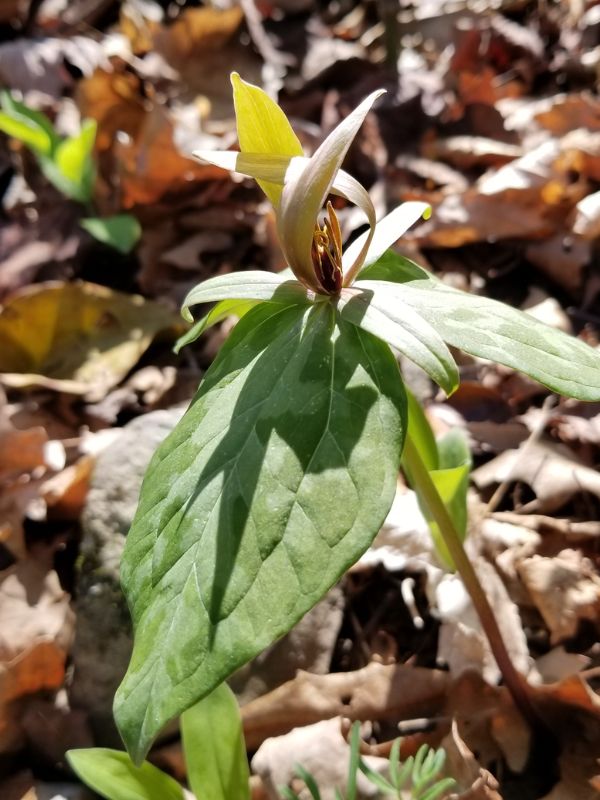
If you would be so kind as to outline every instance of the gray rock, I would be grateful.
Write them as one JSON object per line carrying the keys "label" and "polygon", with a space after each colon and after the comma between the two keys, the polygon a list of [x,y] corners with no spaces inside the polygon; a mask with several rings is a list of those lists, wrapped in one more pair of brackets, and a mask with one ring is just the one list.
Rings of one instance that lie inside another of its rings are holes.
{"label": "gray rock", "polygon": [[[73,657],[74,671],[70,694],[71,707],[86,709],[98,745],[120,746],[120,740],[112,718],[112,704],[115,692],[126,670],[131,652],[131,629],[129,613],[119,584],[119,563],[125,540],[135,512],[143,476],[154,450],[180,419],[182,409],[152,412],[136,419],[124,427],[118,439],[98,456],[82,520],[83,534],[76,597],[77,624]],[[337,586],[282,639],[233,676],[230,683],[242,703],[248,702],[292,678],[298,669],[320,673],[327,672],[343,616],[343,595]]]}
{"label": "gray rock", "polygon": [[131,651],[131,629],[129,613],[119,583],[119,564],[126,536],[136,510],[142,479],[153,452],[181,418],[184,409],[177,408],[148,413],[126,425],[116,441],[99,454],[91,481],[82,521],[81,560],[76,591],[76,632],[73,656],[74,673],[69,697],[73,706],[87,711],[98,744],[118,746],[120,742],[112,717],[112,704],[115,692],[126,670]]}

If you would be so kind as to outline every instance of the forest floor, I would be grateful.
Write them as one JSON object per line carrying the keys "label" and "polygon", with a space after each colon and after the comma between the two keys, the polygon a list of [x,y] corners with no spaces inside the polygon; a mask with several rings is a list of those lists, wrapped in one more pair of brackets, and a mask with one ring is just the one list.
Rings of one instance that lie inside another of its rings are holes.
{"label": "forest floor", "polygon": [[[98,171],[88,203],[68,198],[47,179],[31,149],[0,133],[0,785],[1,800],[86,797],[64,760],[67,748],[110,743],[107,698],[88,694],[104,677],[100,654],[118,671],[129,646],[128,622],[120,617],[113,632],[101,621],[119,601],[95,600],[93,576],[106,572],[116,593],[115,563],[150,452],[174,422],[179,408],[189,401],[234,321],[228,321],[175,355],[172,344],[187,329],[178,310],[188,290],[207,277],[235,270],[283,268],[273,210],[255,184],[193,159],[191,151],[237,148],[229,75],[233,71],[276,96],[308,152],[368,94],[382,86],[387,92],[367,118],[343,166],[369,189],[379,217],[404,200],[425,200],[434,213],[404,236],[395,248],[456,288],[507,302],[597,348],[600,340],[600,101],[600,4],[587,0],[400,0],[166,2],[151,0],[7,0],[0,4],[0,85],[51,119],[60,136],[76,136],[85,117],[98,121],[93,157]],[[592,800],[600,790],[600,405],[560,398],[508,368],[458,354],[462,385],[448,399],[416,368],[402,362],[407,383],[424,405],[437,435],[457,427],[467,435],[473,458],[467,548],[494,606],[514,664],[527,677],[546,736],[533,735],[509,698],[461,580],[441,566],[413,494],[400,479],[395,504],[375,544],[299,630],[235,678],[253,769],[254,798],[274,798],[272,785],[292,784],[294,763],[308,764],[327,793],[345,784],[347,719],[365,719],[363,753],[382,758],[400,732],[404,759],[423,743],[444,747],[458,797],[474,800]],[[83,218],[130,214],[121,251],[101,242],[79,224]],[[176,733],[156,747],[150,758],[184,782],[186,778]],[[345,239],[363,230],[361,213],[338,199],[336,206]],[[132,486],[101,493],[112,477]],[[146,449],[135,442],[151,429]]]}

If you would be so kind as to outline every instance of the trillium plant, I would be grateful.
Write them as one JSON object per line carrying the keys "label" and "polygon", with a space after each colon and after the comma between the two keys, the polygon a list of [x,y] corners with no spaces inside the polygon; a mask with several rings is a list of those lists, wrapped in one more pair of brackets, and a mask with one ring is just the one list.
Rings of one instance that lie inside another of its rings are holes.
{"label": "trillium plant", "polygon": [[[424,269],[388,249],[411,225],[430,212],[427,204],[406,202],[377,223],[368,192],[340,167],[351,144],[380,91],[366,98],[307,158],[283,111],[262,90],[232,75],[240,152],[200,152],[200,159],[256,179],[274,206],[281,245],[288,269],[278,274],[253,270],[218,276],[196,286],[184,301],[183,314],[191,322],[193,306],[219,301],[184,337],[182,346],[230,314],[241,318],[205,376],[186,414],[155,454],[144,480],[138,509],[122,558],[122,580],[134,623],[134,647],[129,669],[115,700],[115,717],[130,754],[139,763],[164,724],[216,689],[234,671],[288,631],[368,548],[391,506],[401,463],[440,539],[441,557],[459,571],[478,611],[506,683],[524,714],[531,713],[525,684],[508,657],[491,609],[460,541],[465,528],[453,500],[465,477],[465,465],[442,468],[418,403],[406,391],[393,349],[417,363],[448,395],[458,386],[458,371],[448,346],[521,370],[554,391],[584,400],[600,400],[600,358],[590,347],[503,304],[449,288]],[[345,249],[331,195],[360,207],[369,230]]]}

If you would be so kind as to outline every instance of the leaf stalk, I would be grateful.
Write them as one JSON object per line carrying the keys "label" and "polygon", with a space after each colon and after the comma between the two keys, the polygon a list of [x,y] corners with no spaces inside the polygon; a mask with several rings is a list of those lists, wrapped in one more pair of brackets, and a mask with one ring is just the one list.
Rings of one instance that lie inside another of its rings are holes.
{"label": "leaf stalk", "polygon": [[540,721],[531,703],[524,676],[517,671],[512,661],[501,633],[496,618],[474,568],[465,550],[446,506],[438,492],[414,442],[407,431],[402,459],[419,489],[431,515],[435,520],[448,550],[459,574],[470,596],[505,684],[513,699],[515,705],[527,722],[534,728],[540,727]]}

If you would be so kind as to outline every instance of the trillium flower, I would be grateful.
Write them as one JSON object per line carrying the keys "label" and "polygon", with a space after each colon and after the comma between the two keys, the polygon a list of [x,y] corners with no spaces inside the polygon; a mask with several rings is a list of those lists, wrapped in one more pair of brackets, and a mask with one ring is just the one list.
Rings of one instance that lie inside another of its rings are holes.
{"label": "trillium flower", "polygon": [[[429,205],[419,202],[404,203],[376,225],[374,206],[368,193],[360,183],[341,169],[341,165],[355,136],[375,101],[384,91],[374,92],[334,129],[310,158],[304,156],[301,145],[283,111],[259,88],[245,82],[234,72],[232,79],[239,140],[241,152],[219,151],[196,151],[195,156],[216,166],[257,179],[275,208],[279,237],[285,259],[298,281],[316,294],[335,295],[354,281],[361,269],[374,261],[412,225],[429,211]],[[335,194],[358,206],[365,214],[369,227],[367,232],[343,252],[340,227],[334,208],[327,200],[329,194]],[[319,219],[325,205],[325,215]]]}

